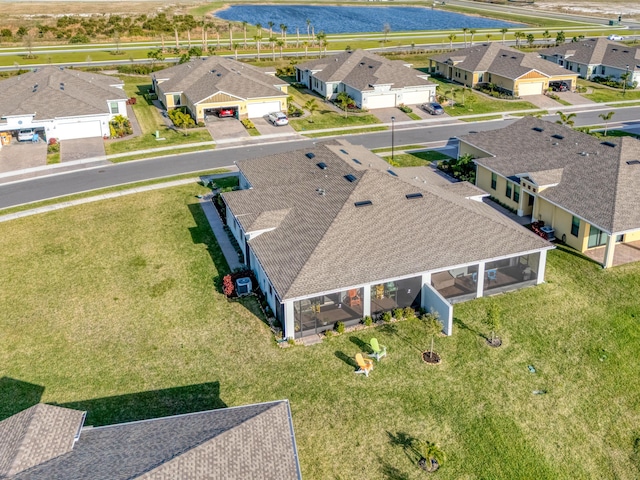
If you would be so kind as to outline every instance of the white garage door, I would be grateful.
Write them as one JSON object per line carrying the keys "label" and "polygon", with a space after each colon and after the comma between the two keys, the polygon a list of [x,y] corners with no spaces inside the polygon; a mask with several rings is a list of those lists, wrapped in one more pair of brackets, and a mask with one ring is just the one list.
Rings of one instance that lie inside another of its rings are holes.
{"label": "white garage door", "polygon": [[249,118],[255,118],[262,117],[272,112],[277,112],[281,110],[280,101],[269,101],[271,102],[253,103],[247,105],[247,112]]}
{"label": "white garage door", "polygon": [[435,99],[432,100],[431,95],[431,90],[426,90],[421,92],[406,92],[402,94],[402,103],[405,103],[406,105],[410,105],[426,103],[433,101],[435,101]]}
{"label": "white garage door", "polygon": [[534,83],[523,83],[519,84],[519,96],[536,95],[542,94],[543,88],[543,82],[536,82]]}
{"label": "white garage door", "polygon": [[93,121],[67,123],[57,123],[55,130],[52,130],[50,136],[57,138],[60,140],[94,137],[98,137],[102,136],[101,131],[101,125],[100,121],[93,120]]}
{"label": "white garage door", "polygon": [[369,109],[381,108],[396,107],[396,98],[395,94],[379,95],[368,95],[366,100],[365,107]]}

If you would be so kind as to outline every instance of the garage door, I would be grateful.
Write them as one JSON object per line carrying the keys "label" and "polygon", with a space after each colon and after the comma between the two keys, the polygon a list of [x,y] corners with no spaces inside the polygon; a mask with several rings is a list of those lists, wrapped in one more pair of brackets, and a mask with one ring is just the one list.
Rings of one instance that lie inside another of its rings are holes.
{"label": "garage door", "polygon": [[247,112],[249,118],[255,118],[262,117],[272,112],[277,112],[281,110],[280,101],[272,101],[268,102],[256,103],[251,103],[247,105]]}
{"label": "garage door", "polygon": [[519,84],[519,96],[538,95],[543,93],[543,82],[536,82],[534,83],[523,83]]}
{"label": "garage door", "polygon": [[50,136],[57,138],[60,140],[69,139],[73,139],[93,137],[98,137],[102,136],[101,129],[101,125],[100,121],[95,121],[67,123],[57,123],[55,130],[52,131]]}
{"label": "garage door", "polygon": [[367,99],[365,107],[369,109],[381,108],[396,107],[396,98],[395,94],[389,94],[387,95],[370,95],[366,97]]}
{"label": "garage door", "polygon": [[431,91],[426,90],[421,92],[404,92],[402,95],[402,103],[409,105],[427,103],[436,100],[431,98]]}

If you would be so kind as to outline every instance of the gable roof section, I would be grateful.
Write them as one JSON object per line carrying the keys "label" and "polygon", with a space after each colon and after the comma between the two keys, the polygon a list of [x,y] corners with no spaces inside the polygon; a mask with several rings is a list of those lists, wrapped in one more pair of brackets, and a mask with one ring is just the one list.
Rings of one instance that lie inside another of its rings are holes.
{"label": "gable roof section", "polygon": [[16,475],[11,479],[52,480],[102,480],[192,478],[216,478],[233,480],[256,479],[300,479],[299,470],[288,401],[277,401],[268,403],[229,408],[95,428],[84,428],[79,440],[70,452]]}
{"label": "gable roof section", "polygon": [[77,116],[103,114],[110,114],[108,101],[124,100],[128,97],[125,92],[116,85],[123,85],[120,79],[104,75],[62,68],[47,66],[16,76],[7,79],[0,82],[0,117],[20,115],[35,115],[34,119],[41,120]]}
{"label": "gable roof section", "polygon": [[265,73],[256,67],[219,56],[211,56],[205,59],[198,59],[171,67],[154,73],[153,77],[158,80],[164,92],[182,92],[193,104],[197,104],[219,92],[243,99],[267,97],[281,97],[286,95],[278,86],[286,83],[276,77]]}
{"label": "gable roof section", "polygon": [[45,404],[38,404],[0,422],[0,478],[10,477],[40,464],[64,455],[72,450],[75,439],[81,428],[84,420],[84,412],[69,409]]}
{"label": "gable roof section", "polygon": [[[481,203],[467,199],[458,192],[432,187],[419,187],[375,168],[361,170],[353,168],[334,152],[335,146],[319,144],[312,150],[316,157],[310,159],[305,156],[306,149],[238,163],[238,167],[254,189],[223,193],[226,203],[246,231],[261,212],[290,209],[278,227],[248,241],[282,301],[312,294],[415,273],[550,247],[548,243],[529,231],[515,224],[497,219],[494,210]],[[408,200],[406,194],[421,192],[422,198]],[[368,200],[372,202],[370,206],[358,207],[354,203]],[[324,171],[315,164],[321,161],[328,165]],[[357,179],[351,182],[343,177],[353,174]],[[362,163],[367,164],[367,159],[362,157]]]}
{"label": "gable roof section", "polygon": [[640,160],[640,140],[628,137],[607,140],[614,146],[605,145],[602,140],[567,127],[528,116],[521,119],[502,129],[471,134],[459,138],[496,156],[476,159],[476,163],[484,166],[508,178],[515,175],[530,176],[536,182],[558,183],[541,191],[538,195],[610,233],[619,232],[640,228],[637,187],[640,183],[640,165],[626,163],[632,160]]}
{"label": "gable roof section", "polygon": [[517,79],[534,70],[546,76],[563,75],[572,74],[565,69],[541,58],[535,53],[527,53],[496,43],[489,43],[472,46],[448,53],[433,56],[431,59],[440,63],[447,63],[452,64],[461,69],[471,72],[487,72],[511,79]]}
{"label": "gable roof section", "polygon": [[353,51],[346,51],[336,55],[309,61],[295,67],[301,70],[317,71],[312,75],[324,82],[341,82],[359,91],[372,90],[374,85],[392,85],[392,88],[416,87],[434,85],[425,78],[427,75],[415,69],[407,67],[404,61],[393,61],[372,53],[360,49]]}
{"label": "gable roof section", "polygon": [[578,42],[566,43],[561,45],[540,50],[538,54],[549,56],[561,56],[566,57],[568,61],[589,65],[604,65],[624,70],[628,64],[631,70],[640,70],[640,47],[636,46],[629,46],[611,41],[605,38],[591,38]]}

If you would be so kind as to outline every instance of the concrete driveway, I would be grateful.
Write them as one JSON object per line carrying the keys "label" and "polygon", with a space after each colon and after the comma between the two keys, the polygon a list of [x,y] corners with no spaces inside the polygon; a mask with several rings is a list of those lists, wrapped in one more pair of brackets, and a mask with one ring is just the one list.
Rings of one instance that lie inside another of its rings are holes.
{"label": "concrete driveway", "polygon": [[234,118],[220,118],[214,117],[206,121],[206,126],[215,141],[233,139],[242,139],[250,136],[245,128],[240,121]]}
{"label": "concrete driveway", "polygon": [[396,107],[391,107],[387,108],[382,108],[370,110],[370,112],[378,118],[383,123],[391,123],[391,117],[395,117],[395,121],[398,122],[411,121],[410,117]]}
{"label": "concrete driveway", "polygon": [[560,103],[545,95],[539,94],[541,95],[531,95],[523,96],[521,100],[531,103],[540,109],[544,109],[560,107],[563,105]]}
{"label": "concrete driveway", "polygon": [[597,103],[577,93],[571,92],[555,92],[560,98],[574,105],[592,105]]}
{"label": "concrete driveway", "polygon": [[3,146],[0,150],[0,173],[2,173],[47,165],[46,164],[47,145],[43,140],[37,143],[27,142],[19,142],[15,139],[12,139],[12,142],[8,145]]}
{"label": "concrete driveway", "polygon": [[105,157],[104,140],[100,137],[90,137],[92,138],[60,140],[60,159],[61,163],[89,158],[100,157]]}
{"label": "concrete driveway", "polygon": [[291,125],[275,126],[266,119],[265,117],[251,119],[261,135],[270,135],[277,134],[281,135],[286,134],[295,134],[296,132]]}

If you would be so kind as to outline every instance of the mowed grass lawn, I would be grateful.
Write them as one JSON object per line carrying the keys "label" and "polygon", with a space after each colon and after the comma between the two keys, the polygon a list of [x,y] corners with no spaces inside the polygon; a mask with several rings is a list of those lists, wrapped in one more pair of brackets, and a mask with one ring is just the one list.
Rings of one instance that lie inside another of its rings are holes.
{"label": "mowed grass lawn", "polygon": [[[408,437],[436,441],[448,455],[448,461],[432,478],[449,479],[636,479],[640,465],[640,389],[637,385],[640,353],[639,319],[640,263],[605,270],[563,249],[549,253],[546,285],[455,306],[454,336],[436,338],[436,349],[444,359],[440,366],[426,366],[419,355],[430,343],[418,322],[403,322],[339,336],[312,347],[278,348],[266,324],[254,314],[254,301],[227,302],[219,291],[220,277],[227,271],[195,197],[206,190],[196,184],[112,199],[0,224],[2,287],[0,291],[0,377],[1,419],[30,404],[19,392],[35,390],[42,401],[89,408],[87,424],[106,424],[158,411],[173,413],[222,405],[233,406],[284,398],[289,398],[304,479],[415,479],[426,478],[403,447]],[[356,374],[349,361],[374,334],[390,351],[368,378]],[[487,348],[483,335],[488,333],[481,321],[489,304],[498,303],[503,309],[502,348]],[[198,385],[216,385],[220,390],[208,397]],[[11,378],[25,387],[6,391]],[[165,392],[173,395],[135,396],[141,392]],[[152,400],[163,397],[163,410]],[[527,365],[535,366],[537,373],[529,373]]]}
{"label": "mowed grass lawn", "polygon": [[441,160],[447,160],[452,157],[435,150],[425,150],[423,151],[417,151],[398,154],[394,154],[393,159],[393,164],[390,155],[385,155],[383,158],[388,162],[395,166],[402,167],[425,166],[432,162],[437,162]]}
{"label": "mowed grass lawn", "polygon": [[580,79],[578,79],[578,84],[591,89],[590,93],[583,94],[583,96],[596,102],[601,103],[620,101],[624,101],[626,100],[631,101],[640,99],[640,90],[631,88],[627,88],[626,90],[609,87],[598,83]]}

